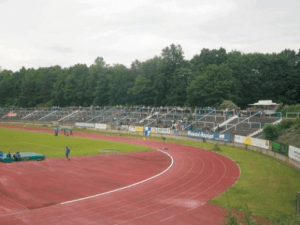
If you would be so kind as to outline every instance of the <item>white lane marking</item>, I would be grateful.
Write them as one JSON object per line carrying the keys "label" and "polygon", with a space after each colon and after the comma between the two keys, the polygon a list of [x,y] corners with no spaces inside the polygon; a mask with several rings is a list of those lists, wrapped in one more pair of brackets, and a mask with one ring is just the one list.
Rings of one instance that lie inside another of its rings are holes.
{"label": "white lane marking", "polygon": [[161,220],[159,221],[161,222],[171,219],[175,217],[175,215],[171,216]]}
{"label": "white lane marking", "polygon": [[165,173],[173,166],[174,160],[172,156],[168,153],[164,151],[157,149],[157,151],[159,151],[167,155],[168,155],[171,160],[171,163],[169,167],[160,173],[153,176],[149,178],[133,184],[120,188],[116,189],[106,192],[90,196],[73,200],[68,201],[60,203],[60,205],[68,204],[71,203],[76,202],[93,198],[105,195],[116,192],[133,187],[146,182],[153,179],[158,177]]}

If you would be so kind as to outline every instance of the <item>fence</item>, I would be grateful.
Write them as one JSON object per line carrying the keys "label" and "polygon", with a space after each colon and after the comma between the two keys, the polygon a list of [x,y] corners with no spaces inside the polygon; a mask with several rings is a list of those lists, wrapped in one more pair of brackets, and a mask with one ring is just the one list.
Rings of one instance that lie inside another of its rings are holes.
{"label": "fence", "polygon": [[286,118],[290,117],[294,117],[293,116],[287,116],[290,115],[297,115],[295,117],[299,117],[300,116],[300,112],[286,112]]}

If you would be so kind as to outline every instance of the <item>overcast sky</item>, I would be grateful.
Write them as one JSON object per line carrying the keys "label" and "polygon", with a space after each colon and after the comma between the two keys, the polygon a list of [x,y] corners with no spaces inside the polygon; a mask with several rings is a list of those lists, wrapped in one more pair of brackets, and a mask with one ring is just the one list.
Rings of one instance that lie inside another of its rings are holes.
{"label": "overcast sky", "polygon": [[105,62],[111,65],[117,63],[123,64],[129,67],[134,60],[144,61],[160,54],[162,49],[172,44],[181,45],[185,54],[185,59],[191,59],[194,55],[199,54],[202,48],[217,49],[223,47],[229,52],[233,50],[238,50],[244,53],[256,52],[265,53],[279,52],[287,48],[297,52],[300,48],[300,0],[167,0],[0,0],[0,66],[5,69],[17,71],[22,67],[31,68],[47,67],[57,65],[68,67],[80,63],[91,65],[98,56],[103,57]]}

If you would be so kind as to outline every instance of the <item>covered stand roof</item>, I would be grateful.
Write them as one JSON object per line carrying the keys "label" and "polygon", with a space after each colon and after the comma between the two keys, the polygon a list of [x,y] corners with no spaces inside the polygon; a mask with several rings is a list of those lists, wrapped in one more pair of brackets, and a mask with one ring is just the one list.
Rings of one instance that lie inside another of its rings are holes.
{"label": "covered stand roof", "polygon": [[253,104],[249,104],[249,105],[258,106],[276,106],[280,104],[275,103],[272,102],[272,100],[259,100],[258,102]]}

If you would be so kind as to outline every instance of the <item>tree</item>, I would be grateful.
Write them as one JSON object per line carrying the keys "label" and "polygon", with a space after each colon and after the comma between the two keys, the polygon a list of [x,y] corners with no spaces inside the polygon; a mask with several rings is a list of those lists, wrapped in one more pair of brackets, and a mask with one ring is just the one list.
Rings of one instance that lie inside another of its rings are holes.
{"label": "tree", "polygon": [[155,105],[159,106],[160,105],[169,105],[168,99],[168,95],[170,95],[170,91],[172,86],[173,77],[176,70],[184,66],[186,62],[184,60],[184,53],[181,46],[172,44],[170,47],[167,47],[162,50],[161,56],[161,60],[159,65],[158,72],[156,75],[154,83],[155,96],[154,97],[155,101]]}
{"label": "tree", "polygon": [[271,82],[269,98],[277,101],[282,102],[285,104],[296,104],[298,99],[300,98],[300,93],[299,95],[300,90],[299,86],[300,78],[299,73],[296,69],[296,65],[297,59],[294,51],[285,50],[279,54],[273,55],[270,60],[269,74],[272,78],[272,82]]}
{"label": "tree", "polygon": [[108,97],[108,86],[107,71],[109,67],[109,65],[105,63],[104,59],[101,57],[97,57],[97,58],[94,62],[89,68],[89,73],[90,77],[89,82],[89,89],[92,90],[91,96],[93,99],[92,104],[96,106],[103,106],[108,105],[109,100]]}
{"label": "tree", "polygon": [[161,104],[161,98],[163,98],[163,94],[161,91],[163,87],[163,75],[162,77],[159,71],[159,68],[162,62],[161,58],[156,56],[152,59],[150,59],[142,63],[141,68],[142,68],[142,72],[141,74],[150,81],[151,93],[150,95],[152,99],[151,104],[153,106],[160,106]]}
{"label": "tree", "polygon": [[70,103],[68,103],[64,96],[64,92],[66,80],[67,69],[63,69],[57,76],[56,80],[53,85],[53,88],[51,92],[51,96],[53,103],[53,105],[58,106],[70,106]]}
{"label": "tree", "polygon": [[188,104],[192,106],[211,106],[218,105],[227,99],[234,101],[237,97],[234,91],[237,82],[232,75],[232,70],[225,63],[220,65],[209,65],[205,70],[203,74],[198,74],[195,78],[187,88],[188,98]]}
{"label": "tree", "polygon": [[123,65],[121,64],[115,64],[115,65],[109,68],[107,72],[108,86],[108,92],[109,104],[112,105],[127,105],[130,100],[128,93],[129,88],[133,86],[134,84],[134,77],[130,72],[130,70]]}
{"label": "tree", "polygon": [[12,71],[5,70],[0,73],[0,106],[4,106],[7,104],[11,105],[12,103],[13,105],[13,86]]}
{"label": "tree", "polygon": [[259,64],[255,61],[262,59],[256,55],[248,54],[249,55],[244,55],[237,51],[233,51],[228,54],[228,59],[227,63],[232,71],[232,75],[235,79],[237,83],[235,92],[239,98],[234,102],[238,105],[243,108],[247,107],[249,103],[250,104],[259,100],[260,100],[260,83],[261,71]]}
{"label": "tree", "polygon": [[84,64],[76,64],[68,69],[68,72],[65,80],[64,95],[64,99],[71,105],[84,106],[88,106],[92,104],[93,103],[88,101],[88,96],[86,93],[88,89],[88,86],[86,81],[88,76],[88,67]]}
{"label": "tree", "polygon": [[129,89],[129,94],[133,96],[133,100],[134,104],[141,105],[153,106],[153,100],[151,83],[150,79],[149,79],[144,76],[139,76],[135,78],[135,82],[133,87]]}
{"label": "tree", "polygon": [[19,102],[20,106],[25,107],[34,107],[38,104],[40,103],[39,87],[40,81],[40,74],[39,74],[33,69],[28,69],[22,68],[20,72],[24,75],[24,79],[22,81],[20,93],[19,98]]}
{"label": "tree", "polygon": [[203,48],[200,53],[199,55],[195,55],[192,59],[191,62],[192,70],[199,73],[202,73],[208,65],[213,65],[211,64],[219,65],[226,62],[228,57],[224,48],[220,48],[219,50],[215,49],[210,50],[208,49]]}
{"label": "tree", "polygon": [[173,78],[171,81],[171,85],[167,98],[168,105],[180,106],[184,106],[187,96],[187,87],[191,79],[192,75],[192,73],[190,69],[186,68],[178,68],[174,73]]}

